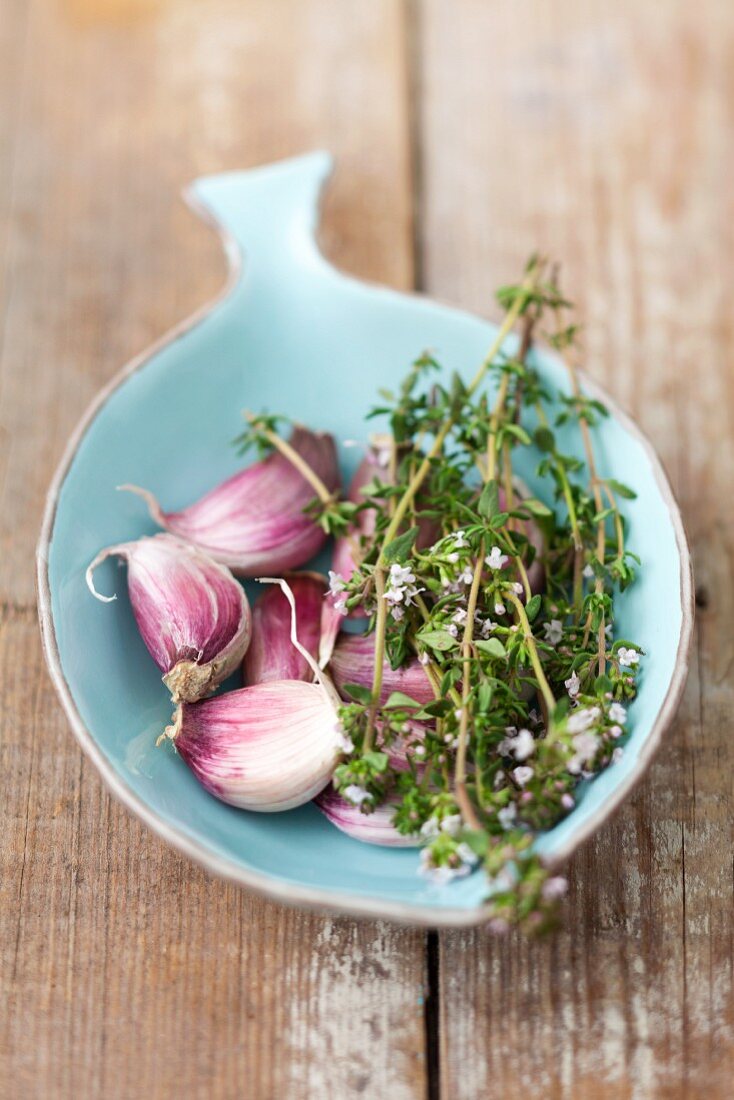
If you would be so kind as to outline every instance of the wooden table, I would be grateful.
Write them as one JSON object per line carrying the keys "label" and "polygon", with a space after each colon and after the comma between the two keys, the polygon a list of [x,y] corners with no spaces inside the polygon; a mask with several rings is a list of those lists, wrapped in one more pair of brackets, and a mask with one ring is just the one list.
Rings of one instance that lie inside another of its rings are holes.
{"label": "wooden table", "polygon": [[[732,792],[734,631],[733,554],[734,5],[728,0],[414,0],[0,0],[0,219],[2,552],[0,556],[2,724],[0,1091],[3,1100],[34,1098],[390,1098],[730,1098],[734,1092]],[[263,162],[320,146],[334,150],[339,166],[326,204],[325,250],[347,270],[399,287],[414,287],[494,316],[491,294],[536,246],[560,259],[586,322],[587,367],[640,420],[665,460],[683,508],[696,559],[699,616],[691,676],[680,714],[647,780],[616,817],[573,861],[565,931],[542,943],[494,939],[484,931],[436,934],[290,911],[212,879],[168,849],[111,800],[75,743],[44,669],[36,620],[32,558],[45,489],[67,436],[90,399],[123,362],[217,291],[225,269],[216,239],[177,200],[178,189],[197,174]]]}

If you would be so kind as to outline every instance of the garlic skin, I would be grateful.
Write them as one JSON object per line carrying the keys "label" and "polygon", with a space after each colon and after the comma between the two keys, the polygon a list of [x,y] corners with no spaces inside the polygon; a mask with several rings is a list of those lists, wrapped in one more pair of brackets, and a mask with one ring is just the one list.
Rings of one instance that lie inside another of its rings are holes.
{"label": "garlic skin", "polygon": [[321,685],[297,681],[269,681],[240,689],[194,704],[182,704],[177,711],[174,724],[165,732],[198,780],[210,793],[229,805],[258,812],[279,812],[297,807],[313,799],[330,781],[341,752],[334,709]]}
{"label": "garlic skin", "polygon": [[250,642],[251,632],[251,613],[245,591],[228,570],[196,549],[166,533],[112,546],[101,551],[87,569],[86,580],[92,594],[103,602],[111,602],[117,598],[100,595],[94,587],[93,574],[98,565],[112,555],[126,560],[128,589],[133,613],[143,641],[160,670],[175,702],[194,702],[209,694],[239,667]]}
{"label": "garlic skin", "polygon": [[[246,683],[253,684],[276,680],[301,680],[311,683],[315,677],[308,661],[291,642],[291,624],[292,612],[288,599],[279,587],[267,587],[254,605],[252,616],[252,638],[244,659],[243,671]],[[321,636],[321,620],[327,586],[324,577],[315,573],[288,574],[287,580],[294,598],[298,637],[304,648],[317,658]]]}
{"label": "garlic skin", "polygon": [[[314,489],[290,461],[278,451],[235,474],[181,511],[165,513],[150,491],[129,485],[119,487],[139,494],[146,501],[154,521],[169,532],[191,543],[240,576],[253,577],[263,572],[281,572],[297,568],[316,554],[324,544],[326,535],[313,519],[304,514],[304,509],[315,497]],[[312,432],[301,426],[295,426],[289,441],[291,445],[332,492],[339,486],[339,477],[335,444],[331,434]]]}
{"label": "garlic skin", "polygon": [[[337,641],[329,662],[329,670],[337,688],[342,694],[345,683],[358,684],[368,688],[372,688],[374,669],[374,635],[359,635],[343,633]],[[400,691],[422,704],[432,702],[435,697],[424,668],[416,658],[401,668],[394,671],[386,660],[384,664],[380,704],[384,704],[392,692]]]}

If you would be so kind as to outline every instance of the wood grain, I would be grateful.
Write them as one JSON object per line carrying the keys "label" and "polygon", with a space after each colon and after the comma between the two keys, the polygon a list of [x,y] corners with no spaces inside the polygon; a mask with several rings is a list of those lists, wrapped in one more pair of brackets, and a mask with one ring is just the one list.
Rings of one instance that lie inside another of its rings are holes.
{"label": "wood grain", "polygon": [[479,1096],[585,1098],[730,1097],[734,1078],[734,993],[732,981],[732,712],[734,529],[728,504],[734,467],[734,374],[731,366],[734,138],[734,7],[725,3],[605,3],[571,0],[522,4],[429,0],[419,8],[422,273],[428,291],[490,313],[489,295],[537,247],[563,259],[566,283],[585,321],[586,365],[639,420],[663,456],[681,503],[693,547],[700,599],[695,658],[682,710],[647,781],[610,824],[573,860],[566,931],[547,943],[500,942],[481,932],[441,936],[441,1095],[457,1100]]}
{"label": "wood grain", "polygon": [[217,291],[225,273],[218,243],[177,201],[178,189],[201,172],[246,166],[324,145],[339,157],[339,171],[327,204],[326,248],[341,264],[400,287],[412,280],[411,209],[403,9],[389,0],[333,4],[323,0],[236,3],[223,0],[0,0],[0,89],[4,106],[0,142],[0,245],[4,249],[0,410],[4,444],[0,547],[0,763],[4,792],[0,838],[0,1095],[6,1100],[53,1097],[104,1098],[382,1096],[411,1100],[424,1094],[424,934],[289,911],[211,879],[165,847],[109,798],[75,744],[43,668],[34,609],[32,557],[45,490],[68,433],[95,392],[127,359]]}

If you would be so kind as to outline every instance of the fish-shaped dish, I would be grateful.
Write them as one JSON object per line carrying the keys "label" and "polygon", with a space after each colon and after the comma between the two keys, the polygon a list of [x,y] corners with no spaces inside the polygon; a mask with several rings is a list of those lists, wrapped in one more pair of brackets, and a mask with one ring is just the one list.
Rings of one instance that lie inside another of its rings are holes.
{"label": "fish-shaped dish", "polygon": [[[254,624],[238,584],[232,589],[226,556],[210,575],[236,611],[239,634],[222,649],[223,659],[170,672],[144,627],[135,587],[137,570],[157,567],[200,520],[185,508],[243,467],[229,442],[242,428],[240,409],[276,412],[336,439],[342,484],[354,476],[367,438],[364,417],[380,391],[389,392],[427,347],[440,361],[460,395],[502,330],[482,319],[427,299],[365,284],[332,268],[315,242],[320,191],[331,169],[331,157],[320,152],[262,167],[198,179],[186,199],[219,232],[229,260],[229,279],[219,298],[125,367],[88,410],[68,446],[49,493],[38,553],[39,612],[49,670],[75,734],[114,795],[163,838],[216,874],[284,902],[439,927],[477,924],[496,914],[486,876],[471,872],[471,846],[464,873],[426,874],[426,848],[359,843],[360,828],[342,830],[344,805],[332,787],[318,799],[278,813],[259,813],[224,803],[216,782],[196,782],[187,715],[215,714],[220,702],[194,703],[239,666]],[[533,859],[554,869],[607,818],[644,773],[675,711],[685,683],[693,617],[690,560],[679,511],[656,454],[636,425],[581,372],[569,372],[560,353],[533,345],[527,359],[550,410],[568,470],[584,456],[582,437],[563,428],[567,410],[588,409],[599,471],[624,498],[624,529],[642,563],[633,585],[622,584],[607,631],[609,664],[618,670],[614,684],[605,676],[604,570],[592,556],[574,562],[579,600],[578,632],[601,616],[599,674],[594,682],[610,735],[623,742],[594,769],[588,763],[601,744],[587,734],[598,708],[580,711],[575,664],[558,714],[541,698],[533,732],[511,728],[497,750],[507,758],[497,783],[507,785],[513,815],[531,802],[532,753],[545,744],[542,723],[570,729],[572,793],[557,782],[564,813],[533,832]],[[482,621],[475,599],[481,575],[498,577],[509,556],[483,539],[469,607],[485,631],[474,659],[504,661],[521,642],[511,635],[540,610],[531,568],[508,592],[518,621],[499,599]],[[544,515],[538,470],[557,443],[543,422],[530,435],[516,423],[518,497]],[[415,590],[399,537],[385,553],[393,569],[386,599],[396,625]],[[477,511],[464,510],[481,524],[512,513],[513,484],[499,487],[487,471]],[[444,630],[424,630],[421,664],[440,666],[441,652],[460,642],[466,611],[460,608]],[[110,608],[89,597],[86,569],[105,546],[128,559],[128,587],[102,557],[94,584],[120,597]],[[429,720],[427,736],[462,717],[438,697],[463,690],[458,671],[453,680],[436,678],[436,704],[415,714]],[[130,483],[144,487],[172,512],[149,511],[137,495],[115,491]],[[609,724],[628,712],[618,701],[643,653],[644,672],[622,701],[629,704],[629,730]],[[526,350],[513,334],[499,346],[508,363],[522,360]],[[184,562],[193,586],[209,567],[196,550]],[[547,655],[566,629],[551,617],[544,625]],[[446,607],[463,582],[471,590],[471,568],[463,581],[444,578]],[[316,700],[317,685],[292,685],[293,699]],[[336,569],[327,547],[305,569]],[[592,520],[602,530],[616,519],[605,503]],[[263,644],[249,652],[250,667],[271,657]],[[557,467],[560,490],[548,506],[563,508],[563,471]],[[407,689],[391,702],[399,709],[413,706]],[[350,689],[355,714],[369,692]],[[157,539],[134,543],[164,525],[172,532]],[[341,574],[332,573],[332,595],[340,595]],[[156,744],[165,728],[177,747]],[[436,827],[454,827],[462,818],[452,814]],[[171,695],[182,704],[171,726]],[[388,755],[376,752],[374,768],[385,768]],[[562,892],[562,879],[554,878],[547,895]],[[371,796],[352,782],[358,804]],[[466,732],[445,739],[453,752]],[[532,524],[517,518],[513,537]],[[455,531],[457,548],[473,535]],[[282,575],[289,562],[265,571]],[[247,582],[251,603],[258,586]]]}

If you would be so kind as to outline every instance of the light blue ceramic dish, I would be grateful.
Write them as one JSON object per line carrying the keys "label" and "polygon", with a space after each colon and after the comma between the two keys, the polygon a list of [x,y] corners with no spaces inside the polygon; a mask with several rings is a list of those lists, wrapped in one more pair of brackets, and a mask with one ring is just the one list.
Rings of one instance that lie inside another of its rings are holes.
{"label": "light blue ceramic dish", "polygon": [[[173,752],[155,747],[155,740],[170,716],[171,704],[136,630],[121,577],[115,584],[122,597],[112,607],[92,600],[84,584],[84,569],[100,547],[153,531],[142,501],[114,490],[125,481],[148,486],[169,510],[184,505],[238,468],[230,441],[241,428],[240,409],[281,411],[344,440],[364,435],[363,416],[379,386],[390,385],[422,349],[432,347],[447,368],[473,374],[496,330],[485,321],[425,299],[366,285],[335,270],[320,254],[314,240],[320,189],[332,166],[329,155],[318,153],[264,167],[200,179],[190,189],[187,200],[220,231],[230,263],[230,280],[219,299],[130,364],[96,400],[71,441],[50,491],[38,555],[39,607],[50,671],[77,737],[115,795],[166,840],[214,872],[283,901],[438,926],[467,925],[483,920],[486,885],[480,873],[438,889],[417,875],[417,851],[374,848],[345,837],[310,805],[281,815],[261,815],[230,809],[207,794]],[[645,562],[638,581],[621,600],[618,630],[647,650],[640,694],[631,711],[632,732],[623,758],[588,785],[571,816],[538,840],[538,849],[553,862],[562,860],[605,819],[644,772],[677,705],[685,679],[692,622],[690,562],[680,516],[665,476],[650,446],[635,425],[602,394],[612,413],[598,435],[600,468],[637,488],[638,498],[626,505],[634,547]],[[553,389],[567,389],[565,370],[551,354],[538,353],[538,364]],[[523,474],[532,486],[535,457],[526,453]],[[342,450],[345,477],[355,462],[355,450]]]}

